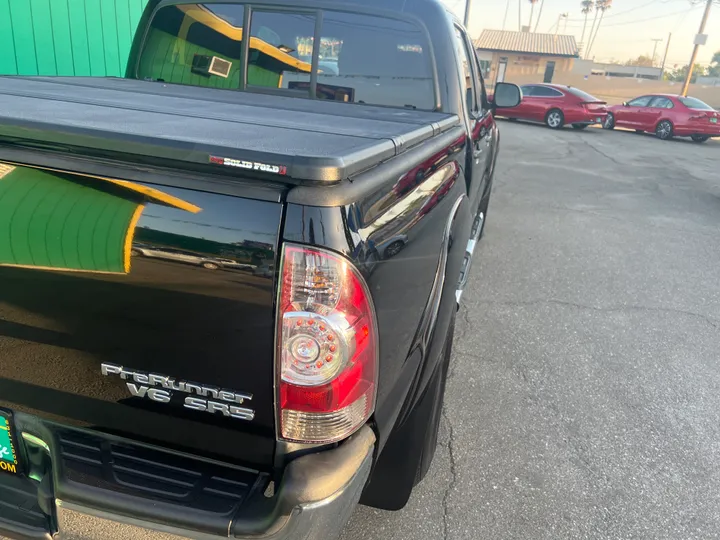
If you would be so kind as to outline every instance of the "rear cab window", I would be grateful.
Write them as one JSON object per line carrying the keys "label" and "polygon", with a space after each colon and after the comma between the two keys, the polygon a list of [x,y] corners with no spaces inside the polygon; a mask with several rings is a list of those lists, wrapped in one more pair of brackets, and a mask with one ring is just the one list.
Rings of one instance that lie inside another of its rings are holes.
{"label": "rear cab window", "polygon": [[[154,14],[136,65],[136,78],[220,89],[287,93],[299,97],[395,107],[432,110],[436,107],[435,86],[429,45],[425,32],[413,23],[393,18],[330,10],[304,12],[292,8],[267,10],[248,8],[244,4],[197,3],[164,6]],[[243,39],[249,26],[250,37],[245,60],[243,60]]]}

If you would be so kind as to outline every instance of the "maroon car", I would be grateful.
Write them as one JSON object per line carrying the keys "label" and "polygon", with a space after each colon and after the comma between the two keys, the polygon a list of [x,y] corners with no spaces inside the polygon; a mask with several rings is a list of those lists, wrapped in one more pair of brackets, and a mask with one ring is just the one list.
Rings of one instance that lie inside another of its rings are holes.
{"label": "maroon car", "polygon": [[668,140],[675,136],[691,137],[693,141],[700,143],[707,141],[710,137],[720,137],[720,113],[707,104],[696,98],[665,94],[649,94],[634,99],[628,102],[610,107],[604,125],[605,129],[612,129],[618,127],[634,129],[639,132],[653,132],[662,140]]}
{"label": "maroon car", "polygon": [[523,94],[523,98],[519,106],[502,110],[502,116],[512,119],[521,119],[544,123],[550,128],[559,129],[568,124],[577,129],[583,129],[590,125],[603,124],[607,113],[605,102],[577,88],[562,85],[548,84],[528,84],[521,87]]}

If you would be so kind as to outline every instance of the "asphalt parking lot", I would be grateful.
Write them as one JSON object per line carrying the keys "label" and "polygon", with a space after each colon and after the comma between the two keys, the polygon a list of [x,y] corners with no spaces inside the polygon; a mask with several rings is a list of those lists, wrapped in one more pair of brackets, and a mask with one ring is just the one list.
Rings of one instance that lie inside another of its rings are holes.
{"label": "asphalt parking lot", "polygon": [[353,516],[342,540],[379,539],[704,539],[720,537],[720,221],[720,140],[700,145],[680,140],[665,142],[631,132],[552,130],[539,126],[501,122],[502,148],[485,236],[458,319],[440,443],[432,469],[403,512],[391,513],[360,507]]}

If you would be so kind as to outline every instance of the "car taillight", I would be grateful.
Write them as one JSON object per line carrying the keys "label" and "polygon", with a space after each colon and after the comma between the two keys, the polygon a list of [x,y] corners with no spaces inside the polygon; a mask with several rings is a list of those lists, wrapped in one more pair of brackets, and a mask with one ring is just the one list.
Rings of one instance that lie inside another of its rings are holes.
{"label": "car taillight", "polygon": [[360,274],[350,262],[342,257],[322,249],[286,244],[283,249],[278,306],[278,331],[277,358],[279,435],[284,440],[312,443],[330,443],[346,438],[366,422],[374,410],[375,403],[378,354],[375,314],[368,288]]}

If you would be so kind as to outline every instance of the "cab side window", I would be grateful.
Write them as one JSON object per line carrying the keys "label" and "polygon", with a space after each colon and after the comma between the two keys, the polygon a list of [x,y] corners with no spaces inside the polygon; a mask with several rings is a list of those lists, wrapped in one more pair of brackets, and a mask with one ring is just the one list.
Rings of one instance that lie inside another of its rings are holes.
{"label": "cab side window", "polygon": [[461,87],[465,86],[465,92],[467,113],[471,116],[477,115],[478,111],[477,100],[477,92],[471,58],[475,58],[468,51],[467,43],[462,30],[455,26],[455,39],[459,62],[461,63],[461,75],[464,79],[461,83]]}
{"label": "cab side window", "polygon": [[652,99],[649,105],[650,107],[659,108],[674,108],[671,100],[665,97],[656,97]]}
{"label": "cab side window", "polygon": [[562,92],[549,87],[541,86],[535,86],[533,92],[532,96],[537,97],[545,97],[554,98],[563,96]]}
{"label": "cab side window", "polygon": [[479,90],[479,102],[478,104],[483,115],[491,111],[491,107],[489,101],[484,79],[482,64],[477,55],[477,53],[472,46],[472,42],[470,42],[472,54],[475,60],[475,70],[477,75],[476,84]]}
{"label": "cab side window", "polygon": [[651,96],[644,96],[637,98],[629,102],[628,101],[628,106],[637,107],[644,107],[648,106],[652,98]]}

